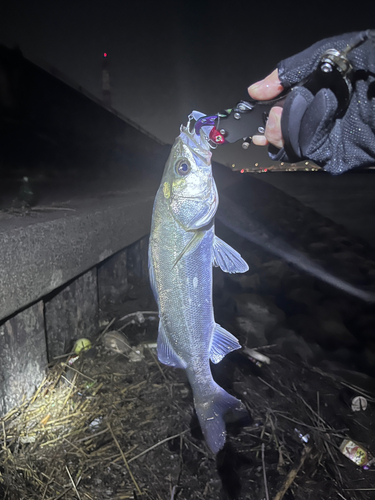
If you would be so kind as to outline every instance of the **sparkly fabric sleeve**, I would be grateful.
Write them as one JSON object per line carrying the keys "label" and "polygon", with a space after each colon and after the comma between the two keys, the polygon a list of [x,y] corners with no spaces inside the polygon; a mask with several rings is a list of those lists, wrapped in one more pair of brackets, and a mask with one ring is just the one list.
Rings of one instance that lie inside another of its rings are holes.
{"label": "sparkly fabric sleeve", "polygon": [[[373,31],[366,42],[349,52],[348,56],[354,70],[353,93],[350,103],[343,116],[334,120],[338,100],[330,89],[322,89],[315,96],[303,87],[295,87],[285,102],[282,123],[284,139],[288,140],[288,130],[293,131],[295,139],[293,146],[294,158],[288,157],[285,151],[270,150],[269,154],[274,159],[288,161],[310,159],[334,175],[356,167],[375,165],[375,32]],[[284,88],[289,88],[307,77],[317,68],[321,56],[329,47],[341,51],[361,33],[350,33],[321,41],[300,53],[279,63],[278,67],[280,80]],[[295,100],[295,106],[291,108],[291,99]],[[293,113],[288,114],[287,109],[293,109]]]}

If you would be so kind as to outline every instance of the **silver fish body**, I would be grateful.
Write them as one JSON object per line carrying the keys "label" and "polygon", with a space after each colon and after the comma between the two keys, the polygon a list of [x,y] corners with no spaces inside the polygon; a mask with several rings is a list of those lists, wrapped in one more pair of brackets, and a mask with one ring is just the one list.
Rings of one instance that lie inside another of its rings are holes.
{"label": "silver fish body", "polygon": [[212,298],[212,265],[219,266],[226,272],[244,272],[248,270],[247,264],[235,250],[214,235],[214,218],[218,205],[218,194],[212,174],[210,149],[203,133],[199,135],[189,131],[188,127],[181,127],[181,134],[175,141],[165,167],[161,183],[155,199],[149,248],[149,271],[151,284],[159,309],[158,358],[163,364],[185,369],[193,391],[195,408],[206,442],[215,454],[224,446],[226,436],[224,414],[229,410],[243,414],[245,410],[241,402],[229,394],[213,381],[209,361],[217,363],[228,353],[241,347],[235,337],[215,323]]}

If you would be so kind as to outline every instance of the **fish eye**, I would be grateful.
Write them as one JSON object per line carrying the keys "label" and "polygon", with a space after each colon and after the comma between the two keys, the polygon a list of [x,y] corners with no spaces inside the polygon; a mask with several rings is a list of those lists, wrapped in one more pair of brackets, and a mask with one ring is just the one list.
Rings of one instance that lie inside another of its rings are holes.
{"label": "fish eye", "polygon": [[190,172],[191,168],[189,161],[185,159],[181,159],[176,163],[175,168],[176,173],[180,175],[185,176]]}

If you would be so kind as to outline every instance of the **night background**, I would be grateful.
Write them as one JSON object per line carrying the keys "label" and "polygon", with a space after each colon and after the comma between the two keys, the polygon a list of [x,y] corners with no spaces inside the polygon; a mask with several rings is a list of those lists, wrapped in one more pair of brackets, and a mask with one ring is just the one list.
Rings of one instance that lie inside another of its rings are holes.
{"label": "night background", "polygon": [[[178,134],[180,124],[186,122],[187,115],[194,109],[210,114],[232,106],[247,95],[247,86],[270,73],[279,61],[296,53],[323,38],[351,31],[370,28],[375,9],[372,0],[347,4],[337,1],[296,2],[194,1],[135,2],[119,1],[43,1],[31,2],[15,0],[2,3],[0,10],[0,42],[10,47],[18,45],[25,56],[41,64],[46,63],[56,68],[92,94],[101,97],[101,68],[103,53],[108,53],[112,100],[113,107],[165,142],[171,143]],[[264,165],[269,161],[264,149],[252,147],[245,154],[238,145],[224,147],[215,154],[215,159],[226,164],[256,162]]]}

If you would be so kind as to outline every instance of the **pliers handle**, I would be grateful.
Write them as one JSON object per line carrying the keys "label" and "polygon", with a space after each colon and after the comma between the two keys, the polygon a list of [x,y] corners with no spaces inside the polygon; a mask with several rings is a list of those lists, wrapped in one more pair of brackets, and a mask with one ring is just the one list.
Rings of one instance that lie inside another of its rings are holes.
{"label": "pliers handle", "polygon": [[282,106],[291,91],[298,86],[304,86],[314,95],[323,88],[331,89],[337,97],[338,105],[334,120],[343,115],[350,102],[353,91],[352,83],[353,79],[353,68],[347,56],[349,52],[366,41],[368,37],[375,35],[370,30],[364,34],[363,33],[341,52],[335,49],[329,49],[322,54],[317,69],[308,77],[291,88],[286,89],[274,99],[261,101],[252,99],[241,101],[234,107],[214,115],[201,117],[195,124],[197,134],[202,126],[211,126],[209,137],[211,146],[215,147],[220,144],[236,142],[243,139],[242,148],[247,149],[250,144],[252,136],[264,133],[269,113],[274,105]]}

